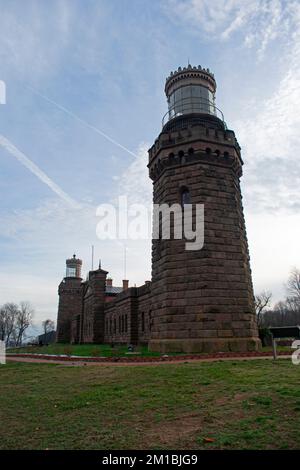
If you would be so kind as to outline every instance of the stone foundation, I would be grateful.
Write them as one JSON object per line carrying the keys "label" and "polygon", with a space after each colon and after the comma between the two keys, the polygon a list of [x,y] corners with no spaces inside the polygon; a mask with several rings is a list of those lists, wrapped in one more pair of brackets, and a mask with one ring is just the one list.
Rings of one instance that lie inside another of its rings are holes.
{"label": "stone foundation", "polygon": [[224,339],[226,338],[211,339],[207,338],[202,340],[198,339],[191,339],[175,340],[168,339],[160,340],[151,340],[149,343],[149,350],[154,352],[171,353],[203,353],[226,352],[238,352],[259,351],[261,348],[261,343],[259,339],[255,337],[251,338],[238,338]]}

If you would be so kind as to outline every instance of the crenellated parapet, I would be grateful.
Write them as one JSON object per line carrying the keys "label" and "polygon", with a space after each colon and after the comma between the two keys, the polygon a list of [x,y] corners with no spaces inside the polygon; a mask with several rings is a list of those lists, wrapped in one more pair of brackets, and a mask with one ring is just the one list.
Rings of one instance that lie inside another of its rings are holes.
{"label": "crenellated parapet", "polygon": [[180,165],[186,165],[200,162],[213,165],[230,166],[236,173],[239,178],[242,174],[242,167],[243,163],[240,152],[240,147],[232,130],[224,130],[208,127],[204,125],[195,125],[171,132],[162,132],[155,141],[154,145],[149,150],[149,163],[148,165],[150,178],[155,181],[165,169]]}
{"label": "crenellated parapet", "polygon": [[213,73],[208,69],[202,68],[200,65],[196,66],[191,66],[190,64],[186,67],[179,67],[176,71],[172,71],[166,79],[165,92],[167,96],[171,94],[174,88],[181,85],[181,81],[184,80],[190,84],[194,83],[201,84],[211,89],[214,94],[216,90],[216,82]]}

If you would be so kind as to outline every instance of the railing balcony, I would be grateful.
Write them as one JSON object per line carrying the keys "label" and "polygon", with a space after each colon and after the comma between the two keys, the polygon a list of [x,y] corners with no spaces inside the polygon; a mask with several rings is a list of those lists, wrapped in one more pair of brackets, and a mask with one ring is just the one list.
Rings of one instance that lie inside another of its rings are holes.
{"label": "railing balcony", "polygon": [[226,128],[226,124],[224,120],[224,116],[221,110],[216,107],[214,103],[202,97],[186,97],[188,98],[183,98],[174,103],[174,105],[170,106],[168,112],[163,116],[162,123],[162,128],[171,120],[180,116],[195,114],[200,115],[198,114],[209,115],[214,116],[221,120]]}

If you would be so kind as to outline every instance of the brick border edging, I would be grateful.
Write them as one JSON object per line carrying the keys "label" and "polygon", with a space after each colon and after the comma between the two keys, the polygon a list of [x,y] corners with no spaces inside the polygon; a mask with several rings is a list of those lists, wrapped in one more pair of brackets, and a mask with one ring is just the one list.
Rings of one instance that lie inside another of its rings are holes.
{"label": "brick border edging", "polygon": [[[219,353],[200,355],[193,354],[173,356],[142,356],[128,357],[124,356],[116,357],[93,357],[89,356],[85,357],[81,356],[67,356],[26,353],[7,353],[7,357],[36,359],[49,360],[56,360],[70,362],[105,362],[109,363],[122,362],[130,362],[134,363],[145,362],[172,362],[190,360],[200,360],[229,358],[236,359],[242,358],[265,357],[273,356],[272,352],[262,352],[254,351],[256,352],[234,353],[235,352],[227,353]],[[278,356],[289,356],[291,355],[284,352],[278,352]]]}

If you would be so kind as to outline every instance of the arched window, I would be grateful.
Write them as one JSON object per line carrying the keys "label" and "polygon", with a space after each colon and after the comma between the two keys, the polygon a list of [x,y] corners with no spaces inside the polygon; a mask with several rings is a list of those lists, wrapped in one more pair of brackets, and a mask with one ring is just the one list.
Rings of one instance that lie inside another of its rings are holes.
{"label": "arched window", "polygon": [[182,188],[181,193],[181,203],[182,207],[187,204],[191,204],[191,199],[190,190],[189,192],[188,188]]}
{"label": "arched window", "polygon": [[170,166],[171,165],[175,162],[175,157],[174,153],[170,153],[168,156],[168,160],[167,160]]}
{"label": "arched window", "polygon": [[179,151],[178,154],[179,163],[182,164],[184,164],[186,161],[186,157],[184,152],[183,151]]}

